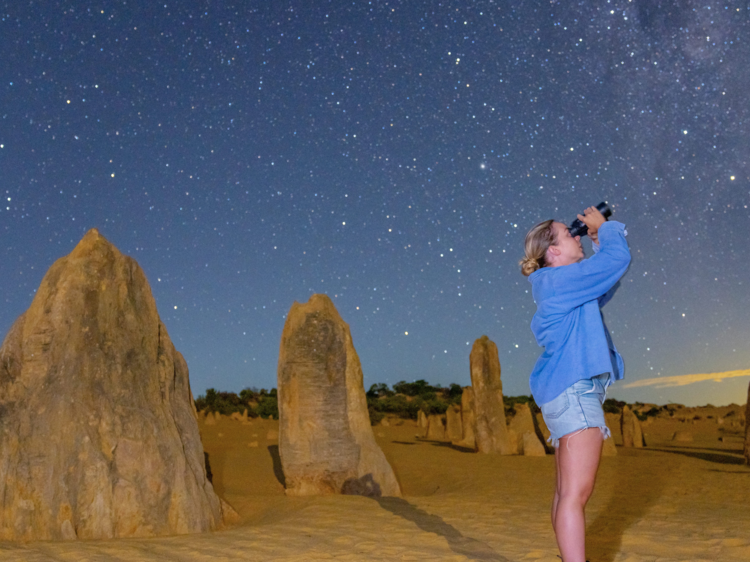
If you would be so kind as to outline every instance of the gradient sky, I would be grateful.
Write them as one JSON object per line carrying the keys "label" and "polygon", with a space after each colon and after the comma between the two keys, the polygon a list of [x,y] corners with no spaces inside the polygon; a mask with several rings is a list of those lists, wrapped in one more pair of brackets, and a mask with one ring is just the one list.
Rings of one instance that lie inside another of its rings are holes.
{"label": "gradient sky", "polygon": [[[470,343],[485,333],[498,345],[506,395],[528,394],[528,376],[540,351],[528,327],[536,306],[517,264],[526,230],[547,217],[569,222],[585,207],[606,199],[628,229],[633,261],[614,300],[605,309],[605,319],[625,360],[628,381],[750,368],[750,217],[750,8],[747,2],[622,0],[595,2],[518,1],[392,1],[92,2],[0,2],[0,197],[2,306],[0,328],[4,334],[30,303],[45,271],[93,226],[143,267],[172,340],[188,361],[193,392],[276,386],[277,345],[290,304],[317,292],[329,294],[348,323],[363,366],[365,384],[421,379],[440,384],[469,384]],[[745,403],[749,376],[682,386],[614,388],[610,395],[620,399],[695,404]]]}

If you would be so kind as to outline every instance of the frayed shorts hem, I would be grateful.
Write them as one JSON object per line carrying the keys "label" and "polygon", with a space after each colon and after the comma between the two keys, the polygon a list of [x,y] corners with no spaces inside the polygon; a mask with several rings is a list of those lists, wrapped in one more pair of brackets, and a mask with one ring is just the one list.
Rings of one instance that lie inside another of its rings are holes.
{"label": "frayed shorts hem", "polygon": [[[553,438],[551,434],[547,441],[550,445],[556,449],[560,447],[560,439],[569,436],[573,436],[585,430],[595,426],[588,426],[558,438]],[[605,424],[605,426],[598,426],[598,427],[601,432],[603,440],[605,440],[611,437],[611,432],[609,428]]]}
{"label": "frayed shorts hem", "polygon": [[611,438],[611,433],[606,424],[602,405],[606,397],[607,388],[611,382],[610,373],[605,373],[589,379],[582,379],[574,383],[551,401],[540,406],[545,423],[550,433],[548,441],[554,448],[559,448],[560,438],[572,436],[586,429],[595,427],[600,429],[603,439]]}

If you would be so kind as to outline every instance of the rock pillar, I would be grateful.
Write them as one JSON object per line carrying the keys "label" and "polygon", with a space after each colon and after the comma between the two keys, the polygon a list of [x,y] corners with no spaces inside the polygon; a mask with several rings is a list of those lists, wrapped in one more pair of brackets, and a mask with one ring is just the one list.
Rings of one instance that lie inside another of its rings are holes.
{"label": "rock pillar", "polygon": [[507,455],[515,453],[511,445],[506,424],[502,391],[501,372],[497,347],[487,336],[483,336],[474,342],[470,356],[470,363],[472,387],[474,392],[474,402],[476,425],[476,441],[478,451],[482,453],[496,453]]}
{"label": "rock pillar", "polygon": [[306,304],[294,303],[288,314],[281,339],[278,373],[279,426],[279,451],[288,495],[349,494],[372,496],[400,496],[400,488],[392,469],[375,440],[369,418],[360,362],[352,342],[349,327],[341,318],[329,297],[319,294],[312,296]]}

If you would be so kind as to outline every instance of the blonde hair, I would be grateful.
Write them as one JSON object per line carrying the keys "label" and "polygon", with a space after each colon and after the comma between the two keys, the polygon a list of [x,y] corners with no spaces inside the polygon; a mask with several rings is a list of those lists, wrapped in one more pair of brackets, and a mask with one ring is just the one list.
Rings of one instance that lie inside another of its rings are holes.
{"label": "blonde hair", "polygon": [[521,267],[521,271],[524,276],[529,276],[535,271],[546,266],[546,252],[550,245],[555,244],[555,233],[552,227],[554,221],[550,219],[542,222],[533,227],[527,234],[525,238],[525,256],[518,262]]}

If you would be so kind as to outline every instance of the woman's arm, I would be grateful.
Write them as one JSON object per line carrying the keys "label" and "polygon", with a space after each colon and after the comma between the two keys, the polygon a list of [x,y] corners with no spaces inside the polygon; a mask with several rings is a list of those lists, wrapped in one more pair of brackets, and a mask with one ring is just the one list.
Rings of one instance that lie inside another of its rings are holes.
{"label": "woman's arm", "polygon": [[617,282],[627,269],[631,259],[629,249],[624,236],[624,225],[616,221],[608,221],[601,226],[598,233],[601,245],[599,252],[589,258],[577,263],[554,268],[552,294],[546,298],[544,305],[549,307],[550,313],[565,313],[585,303],[605,295]]}

